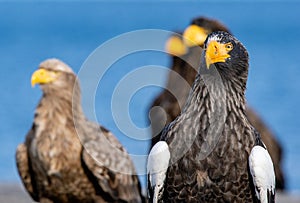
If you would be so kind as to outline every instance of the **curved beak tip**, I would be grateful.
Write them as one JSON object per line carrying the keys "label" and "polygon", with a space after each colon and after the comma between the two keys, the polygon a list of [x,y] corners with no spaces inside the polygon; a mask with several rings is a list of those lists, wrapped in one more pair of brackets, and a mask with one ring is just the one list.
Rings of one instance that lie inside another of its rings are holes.
{"label": "curved beak tip", "polygon": [[32,77],[31,80],[31,87],[35,87],[36,82],[36,78],[34,77]]}

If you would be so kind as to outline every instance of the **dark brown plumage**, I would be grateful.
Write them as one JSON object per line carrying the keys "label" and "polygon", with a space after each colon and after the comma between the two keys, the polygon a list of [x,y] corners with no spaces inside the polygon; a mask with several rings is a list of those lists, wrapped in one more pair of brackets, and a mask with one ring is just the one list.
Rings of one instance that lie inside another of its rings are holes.
{"label": "dark brown plumage", "polygon": [[[164,112],[158,109],[153,109],[153,111],[150,111],[150,116],[152,133],[151,148],[160,140],[161,132],[165,125],[166,125],[173,121],[180,113],[185,103],[189,93],[191,87],[194,81],[197,74],[200,63],[200,58],[202,51],[203,44],[208,34],[214,31],[224,31],[229,32],[229,30],[223,25],[220,22],[206,18],[201,17],[193,19],[190,25],[195,25],[199,26],[203,29],[203,33],[201,33],[203,41],[199,42],[194,46],[187,48],[189,50],[183,55],[172,55],[172,60],[171,71],[168,77],[166,87],[155,99],[151,105],[150,110],[156,106],[161,106],[166,113],[167,117],[166,122],[163,118],[162,120]],[[174,36],[182,40],[182,36],[183,35],[179,34]],[[191,37],[193,41],[198,41]],[[167,46],[167,51],[170,51]]]}
{"label": "dark brown plumage", "polygon": [[31,129],[27,134],[25,143],[19,145],[16,154],[16,160],[19,173],[25,187],[33,199],[40,202],[49,202],[62,203],[73,202],[142,202],[141,190],[138,178],[135,174],[135,170],[132,162],[128,154],[111,132],[100,126],[87,120],[82,111],[79,84],[71,68],[62,62],[56,59],[50,59],[41,63],[39,69],[32,75],[32,84],[38,83],[43,91],[43,95],[36,109],[33,124]]}
{"label": "dark brown plumage", "polygon": [[[164,127],[166,125],[172,121],[178,116],[181,111],[181,108],[185,103],[189,93],[191,86],[195,79],[197,72],[197,68],[193,68],[199,66],[199,62],[196,60],[191,60],[198,56],[196,55],[201,53],[202,48],[197,46],[192,48],[194,50],[193,52],[189,51],[187,54],[179,56],[173,55],[172,64],[172,70],[168,76],[167,82],[166,86],[162,92],[154,101],[151,106],[150,110],[150,114],[151,126],[152,134],[151,147],[160,140],[161,131]],[[164,112],[158,109],[151,109],[156,106],[162,107],[166,113],[166,121],[164,118]],[[181,40],[181,34],[172,36]]]}
{"label": "dark brown plumage", "polygon": [[[182,113],[171,123],[164,129],[161,140],[166,142],[171,155],[162,192],[159,196],[161,202],[256,202],[255,189],[248,167],[248,159],[251,149],[256,145],[263,145],[258,134],[248,121],[245,112],[245,92],[248,73],[248,53],[242,44],[235,38],[225,32],[214,32],[208,36],[205,51],[201,58],[199,73],[196,78]],[[213,57],[215,53],[217,57]]]}
{"label": "dark brown plumage", "polygon": [[[151,105],[150,109],[159,106],[166,112],[166,120],[162,119],[165,113],[157,108],[155,108],[150,112],[151,127],[152,133],[151,148],[160,140],[161,132],[165,125],[166,125],[173,121],[180,113],[185,103],[192,85],[195,79],[200,63],[200,58],[204,41],[197,41],[196,37],[191,36],[190,39],[197,42],[196,46],[189,47],[187,52],[183,55],[172,55],[172,60],[171,71],[168,77],[166,88],[156,97]],[[272,158],[274,164],[276,177],[276,189],[285,189],[285,180],[283,171],[281,166],[282,154],[282,148],[280,144],[276,139],[276,137],[269,129],[262,120],[251,108],[247,107],[246,110],[246,114],[250,122],[259,132]],[[214,31],[225,31],[231,33],[223,24],[215,20],[203,17],[192,19],[191,25],[196,25],[204,29],[202,35],[206,35]],[[182,36],[179,34],[175,36],[182,40]],[[180,76],[176,75],[177,72]]]}

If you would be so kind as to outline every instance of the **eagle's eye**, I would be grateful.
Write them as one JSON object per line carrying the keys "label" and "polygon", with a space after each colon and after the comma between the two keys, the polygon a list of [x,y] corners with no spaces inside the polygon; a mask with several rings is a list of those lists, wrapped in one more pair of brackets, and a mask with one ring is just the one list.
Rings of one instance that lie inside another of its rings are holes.
{"label": "eagle's eye", "polygon": [[225,48],[227,51],[231,51],[233,48],[233,46],[231,42],[230,42],[226,44],[225,43]]}

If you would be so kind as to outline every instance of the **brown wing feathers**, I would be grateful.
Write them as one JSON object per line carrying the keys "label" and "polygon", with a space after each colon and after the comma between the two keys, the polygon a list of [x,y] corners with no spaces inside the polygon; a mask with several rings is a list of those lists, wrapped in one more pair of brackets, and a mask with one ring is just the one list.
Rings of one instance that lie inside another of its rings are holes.
{"label": "brown wing feathers", "polygon": [[[85,117],[82,110],[79,85],[75,75],[70,67],[61,61],[54,59],[50,59],[41,63],[39,69],[32,75],[32,84],[39,84],[44,93],[36,110],[33,127],[26,137],[26,142],[19,145],[16,155],[17,166],[24,185],[34,200],[42,202],[59,202],[63,203],[68,202],[142,202],[142,198],[140,184],[130,157],[112,133],[97,124],[89,122]],[[110,146],[103,142],[109,140]],[[115,151],[121,152],[123,153],[114,153]]]}

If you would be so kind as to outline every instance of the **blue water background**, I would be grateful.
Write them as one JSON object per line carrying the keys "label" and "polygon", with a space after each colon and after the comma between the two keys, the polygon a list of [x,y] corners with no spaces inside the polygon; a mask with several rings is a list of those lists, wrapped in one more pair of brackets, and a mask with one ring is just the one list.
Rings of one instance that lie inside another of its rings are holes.
{"label": "blue water background", "polygon": [[[235,2],[217,3],[174,2],[170,1],[150,3],[128,2],[117,1],[112,3],[102,2],[77,3],[73,2],[67,3],[52,2],[44,3],[0,3],[0,81],[2,89],[0,103],[0,182],[20,182],[15,165],[14,156],[15,150],[18,144],[24,141],[25,136],[32,123],[34,110],[41,96],[41,92],[39,88],[32,89],[30,85],[30,76],[42,60],[51,57],[57,57],[69,64],[77,73],[85,60],[99,45],[112,38],[123,33],[140,29],[149,29],[182,30],[187,26],[192,18],[203,15],[222,20],[247,48],[250,54],[250,70],[248,83],[247,98],[248,103],[261,115],[276,134],[284,149],[284,167],[287,177],[287,186],[289,191],[300,191],[300,141],[299,137],[300,123],[300,64],[299,50],[300,44],[300,3],[294,2],[287,2],[239,3]],[[95,99],[95,112],[100,123],[112,131],[131,154],[146,154],[148,150],[148,142],[136,140],[127,137],[118,129],[113,120],[111,106],[111,95],[119,79],[130,71],[145,65],[156,65],[168,67],[170,63],[168,55],[160,52],[136,53],[115,63],[112,70],[101,82],[101,88],[97,91]],[[129,111],[132,120],[137,126],[142,128],[147,126],[147,119],[146,114],[149,104],[161,89],[153,87],[147,87],[137,92],[130,102]],[[144,75],[145,79],[149,77],[155,77],[163,86],[167,71],[159,75]],[[94,107],[84,106],[85,112]],[[145,183],[144,179],[141,175],[141,180]]]}

